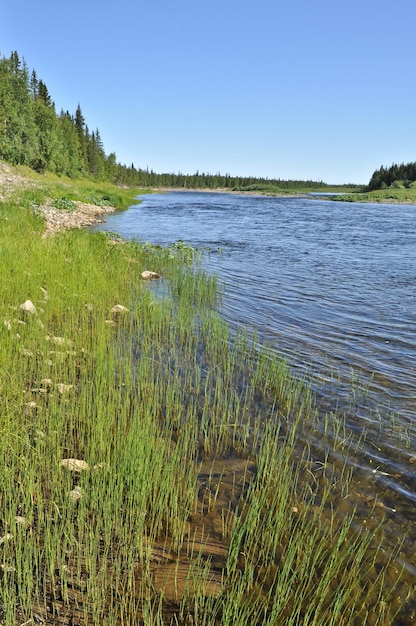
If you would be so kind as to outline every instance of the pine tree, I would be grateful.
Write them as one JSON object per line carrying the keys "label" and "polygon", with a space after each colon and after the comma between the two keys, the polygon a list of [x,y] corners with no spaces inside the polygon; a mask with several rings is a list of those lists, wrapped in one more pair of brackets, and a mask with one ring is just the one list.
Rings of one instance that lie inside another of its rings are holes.
{"label": "pine tree", "polygon": [[31,94],[33,99],[35,100],[38,94],[38,88],[39,82],[37,76],[37,74],[35,70],[33,70],[31,75],[30,84]]}
{"label": "pine tree", "polygon": [[39,149],[37,157],[32,167],[40,171],[48,170],[53,171],[57,171],[59,145],[56,113],[53,102],[52,102],[45,84],[41,81],[38,82],[38,93],[33,105],[35,123],[37,127]]}
{"label": "pine tree", "polygon": [[82,164],[83,169],[88,170],[87,142],[88,128],[86,127],[85,120],[82,113],[81,108],[79,102],[75,114],[75,127],[77,132],[79,143],[79,154],[80,160]]}
{"label": "pine tree", "polygon": [[54,105],[48,91],[46,84],[41,80],[39,80],[38,83],[37,98],[41,99],[47,107],[53,107]]}
{"label": "pine tree", "polygon": [[89,172],[96,178],[103,178],[105,170],[104,164],[105,156],[101,140],[98,129],[94,132],[87,136],[87,152]]}

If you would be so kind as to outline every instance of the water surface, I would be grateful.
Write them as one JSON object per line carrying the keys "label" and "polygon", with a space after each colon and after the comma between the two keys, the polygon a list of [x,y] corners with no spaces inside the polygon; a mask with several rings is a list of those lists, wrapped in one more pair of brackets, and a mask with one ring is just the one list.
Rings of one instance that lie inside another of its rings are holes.
{"label": "water surface", "polygon": [[165,245],[181,240],[198,248],[208,247],[212,252],[204,258],[206,270],[218,273],[226,288],[222,311],[232,325],[239,324],[256,331],[271,345],[288,356],[295,367],[312,369],[315,373],[327,378],[334,370],[350,381],[351,369],[366,382],[373,376],[371,387],[377,404],[413,421],[416,380],[416,207],[403,205],[355,204],[291,198],[272,198],[210,193],[176,192],[143,196],[142,203],[123,213],[112,215],[98,228],[118,231],[123,237]]}

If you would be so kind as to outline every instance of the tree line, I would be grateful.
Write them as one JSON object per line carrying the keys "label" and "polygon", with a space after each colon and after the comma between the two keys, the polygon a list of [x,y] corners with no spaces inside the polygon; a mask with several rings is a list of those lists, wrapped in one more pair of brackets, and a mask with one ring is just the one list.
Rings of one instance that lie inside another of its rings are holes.
{"label": "tree line", "polygon": [[118,174],[115,155],[106,156],[98,128],[90,132],[83,115],[79,104],[75,114],[63,110],[58,114],[45,82],[39,78],[35,70],[30,72],[25,61],[20,59],[18,54],[15,50],[8,58],[4,57],[0,58],[0,157],[9,163],[26,165],[38,171],[49,171],[72,177],[87,175],[100,179],[117,178]]}
{"label": "tree line", "polygon": [[389,187],[394,187],[398,188],[402,187],[406,188],[412,186],[416,179],[416,162],[411,162],[406,164],[393,164],[389,167],[382,166],[374,172],[370,180],[368,187],[369,191],[377,190]]}
{"label": "tree line", "polygon": [[74,113],[62,110],[58,114],[47,86],[34,70],[30,71],[25,61],[15,51],[9,56],[0,58],[0,158],[13,164],[24,164],[40,172],[47,171],[71,177],[90,176],[96,179],[131,186],[206,189],[225,189],[261,191],[322,189],[328,186],[321,181],[286,180],[254,177],[234,177],[230,175],[202,173],[198,171],[194,174],[170,173],[157,173],[147,168],[136,168],[133,163],[129,166],[118,163],[115,152],[106,155],[99,130],[90,130],[79,105]]}

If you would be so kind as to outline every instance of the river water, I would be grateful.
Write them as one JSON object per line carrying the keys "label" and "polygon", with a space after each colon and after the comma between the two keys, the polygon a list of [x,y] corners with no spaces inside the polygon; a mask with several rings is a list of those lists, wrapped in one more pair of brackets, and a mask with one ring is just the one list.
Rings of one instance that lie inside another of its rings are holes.
{"label": "river water", "polygon": [[344,383],[359,378],[362,385],[370,384],[372,399],[380,410],[392,412],[413,423],[416,405],[416,207],[401,205],[353,204],[294,198],[271,198],[212,193],[176,192],[143,196],[141,203],[125,212],[112,215],[97,229],[117,231],[125,238],[165,245],[181,240],[194,247],[211,249],[204,261],[205,268],[218,274],[224,285],[223,313],[232,325],[242,325],[251,330],[256,330],[267,343],[287,356],[295,368],[307,369],[318,378],[331,380],[339,375]]}
{"label": "river water", "polygon": [[112,215],[94,229],[116,231],[125,238],[165,245],[182,240],[193,247],[210,249],[202,261],[206,271],[217,273],[225,288],[221,312],[233,327],[242,326],[249,331],[256,331],[263,342],[287,357],[296,375],[309,376],[323,410],[348,411],[351,428],[388,426],[390,434],[381,444],[369,442],[366,461],[358,460],[356,465],[370,463],[381,480],[380,491],[389,493],[386,500],[397,515],[396,533],[404,528],[410,533],[408,545],[408,570],[416,579],[416,570],[411,545],[416,537],[416,206],[348,203],[312,198],[277,198],[214,193],[173,192],[140,197],[141,203],[124,212]]}

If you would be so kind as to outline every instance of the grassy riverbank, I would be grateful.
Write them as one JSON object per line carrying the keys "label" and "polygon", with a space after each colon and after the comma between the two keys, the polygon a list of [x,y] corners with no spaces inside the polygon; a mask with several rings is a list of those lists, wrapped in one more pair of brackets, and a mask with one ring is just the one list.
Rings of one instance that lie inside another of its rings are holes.
{"label": "grassy riverbank", "polygon": [[[92,186],[48,179],[46,187],[29,188],[0,203],[2,280],[0,284],[0,476],[0,623],[9,626],[19,624],[190,624],[202,626],[262,624],[388,625],[405,605],[407,595],[395,557],[400,545],[388,554],[383,550],[382,511],[371,503],[365,525],[358,520],[348,502],[353,496],[346,460],[334,462],[344,454],[347,435],[342,419],[332,415],[320,420],[308,384],[293,379],[285,362],[240,334],[234,339],[215,311],[221,293],[217,280],[199,271],[197,254],[182,244],[165,249],[112,239],[104,234],[72,229],[44,238],[45,224],[38,207],[64,197],[57,210],[71,212],[73,201],[91,201]],[[157,290],[141,276],[144,270],[158,272]],[[106,187],[104,195],[127,197],[132,191]],[[318,458],[313,443],[314,436],[328,452]]]}
{"label": "grassy riverbank", "polygon": [[348,193],[332,198],[334,200],[348,202],[367,202],[385,204],[416,204],[416,187],[402,188],[393,188],[373,191]]}

